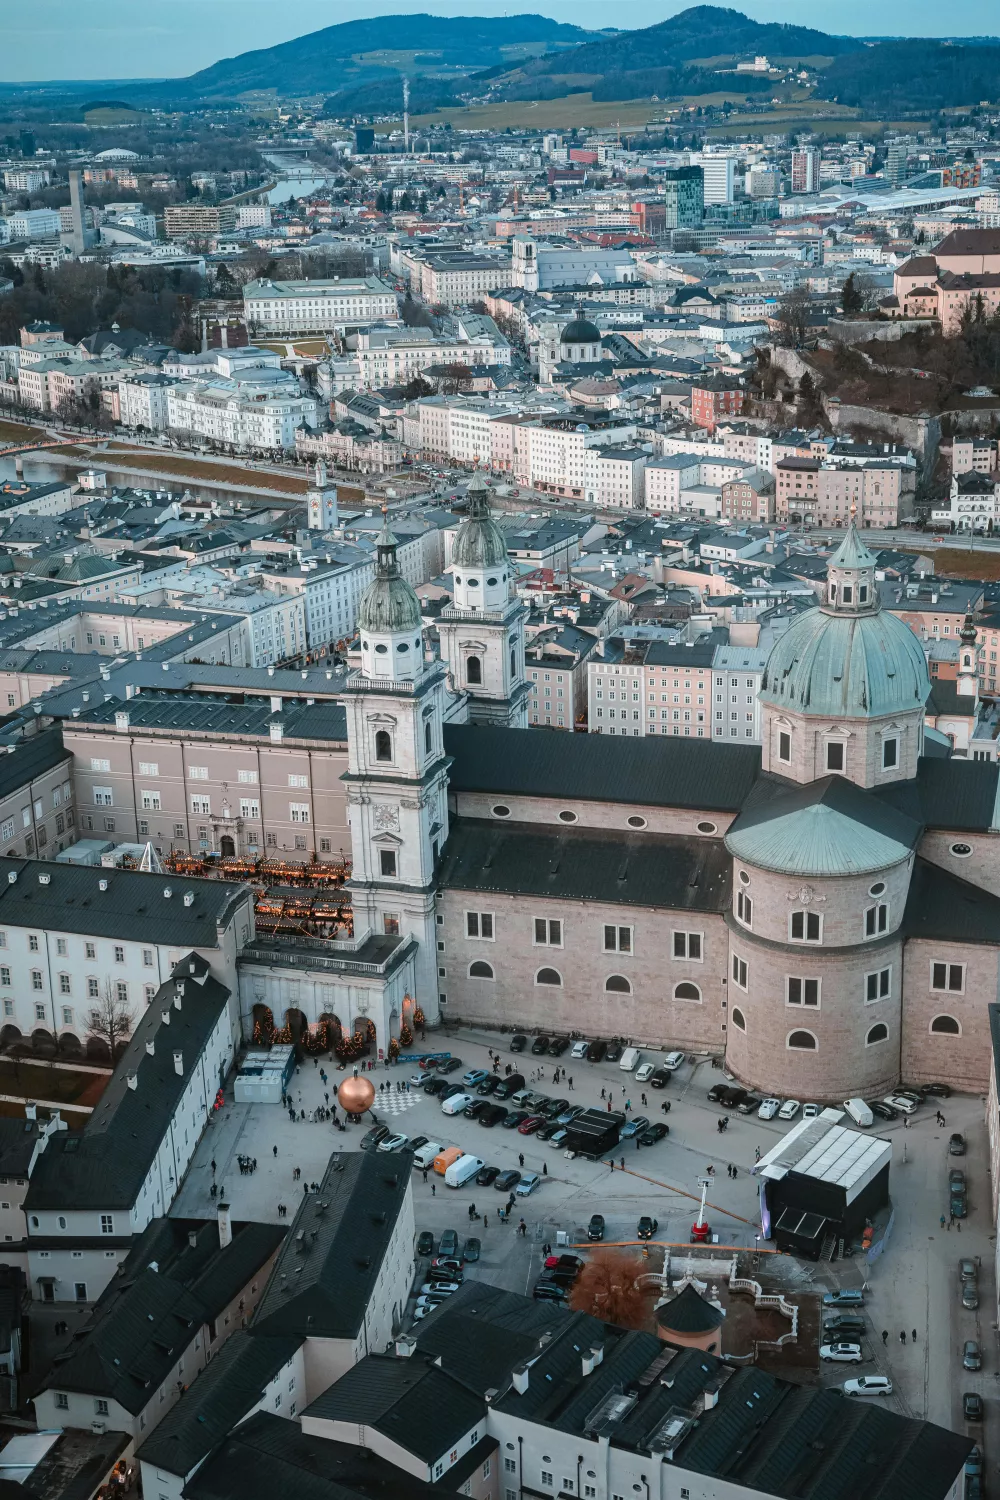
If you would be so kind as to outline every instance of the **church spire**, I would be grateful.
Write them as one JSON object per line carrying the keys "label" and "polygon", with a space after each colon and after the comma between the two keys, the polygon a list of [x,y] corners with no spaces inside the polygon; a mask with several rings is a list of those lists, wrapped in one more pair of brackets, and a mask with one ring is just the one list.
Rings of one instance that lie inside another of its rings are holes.
{"label": "church spire", "polygon": [[880,607],[875,575],[876,558],[859,536],[855,522],[855,512],[852,506],[850,523],[844,539],[831,558],[827,570],[827,609],[838,614],[858,615],[876,613]]}

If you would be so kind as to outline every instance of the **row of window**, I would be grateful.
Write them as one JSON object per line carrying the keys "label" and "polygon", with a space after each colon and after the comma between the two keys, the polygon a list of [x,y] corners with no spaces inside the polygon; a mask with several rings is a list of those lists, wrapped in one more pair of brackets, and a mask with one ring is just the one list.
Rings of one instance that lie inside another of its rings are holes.
{"label": "row of window", "polygon": [[[930,991],[965,994],[965,965],[933,961],[930,965]],[[792,977],[786,980],[786,1003],[819,1006],[821,979]],[[864,982],[865,1001],[871,1002],[886,998],[891,992],[892,970],[890,966],[866,974]],[[734,983],[745,992],[748,988],[748,963],[734,952],[732,956],[732,978]]]}
{"label": "row of window", "polygon": [[[634,927],[612,924],[603,924],[603,951],[629,955],[634,954]],[[674,958],[701,961],[703,954],[703,933],[697,932],[673,931],[672,936],[672,954]],[[496,941],[495,913],[490,912],[465,911],[466,937],[473,940]],[[535,946],[563,947],[563,924],[562,919],[533,918],[533,941]],[[439,943],[439,950],[443,950],[443,944]]]}
{"label": "row of window", "polygon": [[[55,952],[58,957],[69,957],[69,939],[58,936],[55,940]],[[41,935],[36,933],[28,933],[28,947],[30,952],[41,952]],[[126,947],[121,944],[113,944],[113,954],[115,963],[122,964],[126,962]],[[84,957],[89,960],[97,960],[97,946],[95,942],[84,941]],[[142,965],[151,969],[154,965],[154,950],[150,948],[142,948]],[[8,947],[7,930],[0,930],[0,951]]]}
{"label": "row of window", "polygon": [[[787,1033],[785,1044],[788,1049],[817,1051],[818,1047],[818,1040],[812,1031],[797,1029]],[[928,1029],[932,1034],[951,1035],[961,1035],[960,1023],[951,1015],[940,1015],[933,1018]],[[879,1022],[872,1025],[865,1034],[865,1046],[872,1046],[887,1041],[890,1035],[886,1023]],[[733,1026],[740,1031],[746,1033],[747,1029],[746,1019],[742,1010],[738,1007],[734,1007],[731,1012],[731,1021]]]}
{"label": "row of window", "polygon": [[[689,982],[680,982],[673,987],[673,1000],[701,1003],[702,995],[699,986]],[[497,978],[494,966],[484,960],[477,960],[468,965],[468,978],[492,982]],[[633,990],[632,982],[625,975],[613,974],[607,977],[604,983],[605,993],[631,994]],[[534,980],[535,985],[563,987],[563,977],[559,971],[550,967],[542,967],[535,973]],[[442,978],[447,977],[447,970],[442,967],[437,971]]]}
{"label": "row of window", "polygon": [[[847,747],[847,740],[828,739],[825,744],[825,769],[830,772],[842,774],[846,769]],[[899,740],[897,736],[888,736],[882,739],[881,752],[881,766],[883,770],[894,770],[899,764]],[[781,763],[791,764],[791,733],[787,731],[780,731],[777,738],[777,758]]]}
{"label": "row of window", "polygon": [[[150,789],[140,789],[140,804],[143,811],[162,811],[161,792]],[[288,803],[288,816],[291,823],[307,824],[311,823],[311,813],[309,804]],[[190,797],[191,813],[196,816],[211,816],[211,798],[206,795],[194,794]],[[94,806],[111,808],[114,804],[112,788],[95,785],[93,789]],[[240,798],[240,817],[245,818],[260,818],[260,804],[258,799]],[[228,806],[224,811],[224,816],[228,816]]]}
{"label": "row of window", "polygon": [[[139,776],[155,778],[160,776],[159,762],[139,761],[137,767]],[[240,784],[258,784],[258,770],[240,769],[237,774],[237,779]],[[188,779],[209,780],[209,767],[189,765],[187,769]],[[287,781],[289,788],[308,788],[309,783],[308,776],[303,774],[288,774]],[[91,757],[91,772],[100,773],[108,773],[111,769],[110,759]],[[66,783],[66,797],[69,795],[69,783]],[[56,800],[53,805],[59,805]]]}
{"label": "row of window", "polygon": [[[788,942],[821,944],[823,936],[823,915],[816,911],[802,909],[791,911],[788,916],[787,931]],[[863,935],[867,938],[880,936],[888,930],[889,920],[889,903],[877,901],[862,910]],[[753,898],[748,890],[741,888],[736,893],[735,914],[740,923],[749,929],[753,929]],[[884,884],[879,883],[872,888],[871,895],[885,890]],[[745,877],[746,872],[742,872],[741,878]]]}

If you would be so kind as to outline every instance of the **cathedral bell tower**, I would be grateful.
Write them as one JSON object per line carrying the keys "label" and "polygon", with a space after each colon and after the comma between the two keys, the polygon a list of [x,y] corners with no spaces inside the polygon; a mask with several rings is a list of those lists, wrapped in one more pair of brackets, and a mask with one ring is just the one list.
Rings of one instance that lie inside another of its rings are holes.
{"label": "cathedral bell tower", "polygon": [[356,935],[413,937],[417,942],[415,1001],[431,1023],[439,1016],[436,952],[435,871],[448,832],[447,767],[442,735],[442,708],[447,687],[443,664],[424,660],[420,604],[398,567],[396,539],[386,524],[378,537],[376,577],[361,600],[359,614],[362,666],[344,685],[348,728],[348,769],[345,774],[353,860],[351,884]]}
{"label": "cathedral bell tower", "polygon": [[505,540],[491,513],[488,487],[482,474],[476,470],[467,489],[469,513],[456,532],[451,561],[454,589],[453,602],[440,612],[439,633],[442,658],[447,662],[455,688],[468,694],[468,722],[523,728],[527,726],[527,700],[531,691],[525,673],[525,621],[528,609],[514,596],[512,566]]}

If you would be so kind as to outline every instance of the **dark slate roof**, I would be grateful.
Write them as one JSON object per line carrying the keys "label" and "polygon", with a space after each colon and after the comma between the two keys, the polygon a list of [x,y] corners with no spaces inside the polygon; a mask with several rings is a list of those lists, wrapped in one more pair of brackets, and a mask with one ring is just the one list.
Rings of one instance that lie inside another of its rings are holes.
{"label": "dark slate roof", "polygon": [[912,781],[895,783],[876,790],[873,795],[922,822],[927,828],[974,832],[995,828],[1000,776],[1000,763],[924,756],[919,760],[917,777]]}
{"label": "dark slate roof", "polygon": [[[25,1211],[44,1209],[131,1209],[147,1177],[176,1106],[197,1067],[207,1041],[230,1001],[230,991],[207,973],[201,983],[185,978],[180,1008],[176,1008],[176,985],[187,971],[188,960],[181,961],[136,1024],[130,1043],[82,1132],[61,1132],[52,1137],[35,1167],[25,1198]],[[182,1055],[181,1073],[175,1067],[174,1052]],[[153,1042],[153,1054],[148,1051],[147,1042]],[[136,1087],[128,1086],[132,1075]]]}
{"label": "dark slate roof", "polygon": [[[48,930],[54,933],[75,933],[132,941],[147,941],[184,950],[218,947],[217,924],[226,925],[236,903],[252,899],[248,888],[234,883],[60,863],[0,858],[0,923]],[[182,899],[188,892],[195,897],[190,907]]]}
{"label": "dark slate roof", "polygon": [[372,1428],[430,1465],[451,1449],[486,1415],[486,1402],[429,1360],[415,1354],[406,1359],[393,1355],[371,1354],[360,1361],[307,1407],[305,1416]]}
{"label": "dark slate roof", "polygon": [[346,709],[340,704],[330,701],[305,706],[289,705],[280,714],[271,714],[269,702],[253,699],[243,704],[229,704],[207,699],[203,694],[159,696],[143,693],[124,702],[113,699],[88,708],[75,721],[77,725],[114,723],[118,713],[127,712],[131,728],[182,731],[229,736],[234,735],[269,738],[272,725],[282,725],[284,738],[347,741]]}
{"label": "dark slate roof", "polygon": [[688,1283],[679,1294],[668,1303],[657,1308],[657,1322],[664,1331],[688,1334],[707,1333],[717,1328],[723,1321],[725,1315],[722,1310],[700,1295],[692,1284]]}
{"label": "dark slate roof", "polygon": [[930,691],[927,702],[928,711],[936,715],[958,715],[975,718],[978,714],[979,705],[975,695],[959,694],[957,680],[942,678],[931,679]]}
{"label": "dark slate roof", "polygon": [[318,1193],[304,1195],[255,1315],[254,1332],[351,1339],[357,1336],[409,1186],[412,1159],[408,1152],[394,1153],[391,1158],[357,1151],[332,1156]]}
{"label": "dark slate roof", "polygon": [[243,1328],[235,1332],[144,1442],[137,1457],[175,1475],[186,1476],[235,1428],[258,1402],[261,1393],[296,1352],[302,1341],[296,1336],[253,1337]]}
{"label": "dark slate roof", "polygon": [[965,881],[926,860],[918,858],[915,864],[903,920],[903,931],[910,939],[919,937],[963,943],[984,943],[1000,946],[1000,898],[981,888]]}
{"label": "dark slate roof", "polygon": [[452,824],[438,877],[438,887],[485,892],[528,894],[560,899],[601,901],[662,908],[721,911],[730,905],[731,860],[721,840],[673,835],[654,835],[624,831],[457,819]]}
{"label": "dark slate roof", "polygon": [[0,1117],[0,1177],[26,1177],[39,1132],[38,1120]]}
{"label": "dark slate roof", "polygon": [[569,1310],[556,1304],[539,1302],[472,1278],[417,1328],[416,1335],[418,1352],[437,1361],[442,1369],[482,1396],[489,1389],[504,1389],[515,1366],[535,1356],[541,1345],[574,1316]]}
{"label": "dark slate roof", "polygon": [[400,1470],[368,1449],[305,1435],[296,1423],[271,1414],[257,1413],[233,1432],[213,1457],[209,1458],[183,1489],[185,1500],[273,1500],[277,1497],[294,1496],[296,1500],[454,1500],[454,1490],[449,1486],[426,1483]]}
{"label": "dark slate roof", "polygon": [[454,758],[449,776],[452,792],[474,792],[554,798],[734,811],[740,809],[760,770],[761,747],[666,737],[630,739],[598,735],[562,735],[503,728],[452,725],[444,728],[445,749]]}
{"label": "dark slate roof", "polygon": [[8,747],[7,753],[0,756],[0,799],[4,798],[61,763],[65,762],[68,776],[72,758],[71,753],[63,747],[61,728],[55,727],[38,735],[19,741],[16,745]]}
{"label": "dark slate roof", "polygon": [[287,1225],[250,1221],[232,1223],[232,1242],[221,1252],[217,1219],[195,1220],[159,1217],[153,1219],[142,1233],[134,1238],[129,1253],[98,1304],[111,1297],[122,1282],[129,1282],[154,1260],[161,1274],[168,1274],[196,1293],[211,1314],[220,1313],[231,1303],[255,1272],[267,1263],[287,1235]]}

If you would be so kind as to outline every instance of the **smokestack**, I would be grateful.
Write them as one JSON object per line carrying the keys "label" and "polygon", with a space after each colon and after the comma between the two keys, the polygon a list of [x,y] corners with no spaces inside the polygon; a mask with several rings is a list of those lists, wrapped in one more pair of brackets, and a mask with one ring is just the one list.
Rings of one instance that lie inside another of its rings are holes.
{"label": "smokestack", "polygon": [[78,258],[83,254],[86,247],[84,226],[83,177],[81,170],[75,169],[69,172],[69,181],[72,219],[71,246],[74,257]]}
{"label": "smokestack", "polygon": [[232,1241],[232,1233],[230,1215],[230,1204],[220,1202],[217,1210],[220,1249],[225,1249]]}

